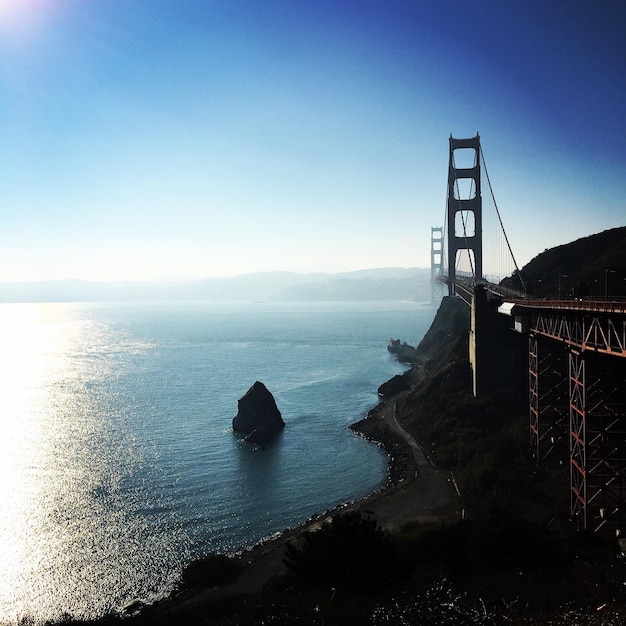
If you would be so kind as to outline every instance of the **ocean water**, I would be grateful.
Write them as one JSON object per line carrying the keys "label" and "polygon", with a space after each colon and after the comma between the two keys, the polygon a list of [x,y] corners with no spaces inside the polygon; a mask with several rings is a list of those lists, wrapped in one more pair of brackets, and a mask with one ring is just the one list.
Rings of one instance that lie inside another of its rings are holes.
{"label": "ocean water", "polygon": [[[355,436],[347,427],[377,403],[376,387],[404,369],[385,349],[390,336],[417,344],[434,318],[434,309],[419,303],[162,303],[0,304],[1,368],[0,395],[0,623],[15,623],[26,617],[39,622],[67,615],[89,619],[116,610],[135,600],[151,601],[169,593],[187,562],[208,553],[238,551],[339,504],[362,497],[385,482],[387,459],[379,448]],[[269,447],[254,447],[235,436],[231,427],[238,400],[257,379],[265,383],[274,396],[287,427]]]}

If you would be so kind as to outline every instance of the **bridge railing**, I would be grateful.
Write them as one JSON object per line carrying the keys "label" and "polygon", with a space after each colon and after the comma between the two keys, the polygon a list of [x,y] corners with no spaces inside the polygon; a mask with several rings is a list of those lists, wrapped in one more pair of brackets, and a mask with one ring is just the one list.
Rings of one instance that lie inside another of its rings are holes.
{"label": "bridge railing", "polygon": [[572,298],[568,299],[558,298],[550,299],[552,298],[536,299],[526,298],[515,300],[516,304],[530,308],[547,309],[576,310],[603,313],[618,313],[622,314],[626,313],[626,298],[621,297],[617,298],[606,299],[588,298]]}
{"label": "bridge railing", "polygon": [[[500,297],[521,306],[531,308],[577,310],[602,313],[613,313],[626,314],[626,298],[621,296],[608,298],[588,297],[569,297],[565,298],[561,296],[538,298],[520,291],[484,280],[479,280],[478,284],[483,285],[488,292],[495,296]],[[471,293],[475,286],[475,282],[470,273],[455,275],[455,292],[465,301],[471,305]],[[449,281],[448,276],[442,274],[436,278],[442,283],[447,285]]]}

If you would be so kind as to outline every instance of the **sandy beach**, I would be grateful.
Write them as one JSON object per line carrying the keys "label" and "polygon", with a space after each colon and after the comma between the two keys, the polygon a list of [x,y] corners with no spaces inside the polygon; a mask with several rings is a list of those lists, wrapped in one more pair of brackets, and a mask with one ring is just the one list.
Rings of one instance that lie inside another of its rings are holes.
{"label": "sandy beach", "polygon": [[390,458],[389,479],[383,488],[358,501],[344,505],[317,517],[298,527],[285,531],[275,538],[263,542],[242,555],[243,569],[237,580],[230,584],[208,589],[195,588],[175,595],[164,601],[145,610],[144,616],[166,622],[182,618],[186,614],[197,614],[217,600],[226,596],[259,591],[270,578],[285,571],[285,567],[282,561],[286,544],[304,531],[311,531],[338,513],[356,510],[371,514],[384,530],[394,531],[411,521],[454,521],[462,516],[461,501],[451,474],[431,464],[421,448],[411,435],[404,430],[396,417],[395,404],[402,396],[398,396],[372,409],[366,419],[368,428],[362,430],[357,424],[353,430],[361,433],[375,431],[375,440],[385,448]]}

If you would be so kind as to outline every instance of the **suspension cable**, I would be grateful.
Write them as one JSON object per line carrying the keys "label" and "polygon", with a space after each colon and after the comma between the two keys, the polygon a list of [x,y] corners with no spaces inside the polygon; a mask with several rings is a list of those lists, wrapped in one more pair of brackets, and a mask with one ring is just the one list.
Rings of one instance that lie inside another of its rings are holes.
{"label": "suspension cable", "polygon": [[526,286],[523,280],[523,278],[518,266],[506,232],[500,214],[495,197],[486,165],[484,154],[482,147],[480,144],[480,154],[486,177],[499,222],[510,254],[512,259],[523,290],[526,291]]}

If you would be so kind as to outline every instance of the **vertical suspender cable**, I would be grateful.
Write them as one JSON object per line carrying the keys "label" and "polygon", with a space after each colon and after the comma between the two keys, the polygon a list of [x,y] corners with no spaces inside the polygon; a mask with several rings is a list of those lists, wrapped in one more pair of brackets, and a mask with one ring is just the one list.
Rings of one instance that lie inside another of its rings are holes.
{"label": "vertical suspender cable", "polygon": [[497,216],[508,247],[509,252],[513,261],[516,270],[522,286],[522,291],[526,291],[526,286],[524,282],[520,271],[516,261],[505,230],[495,198],[485,162],[484,153],[481,145],[480,150],[482,161],[486,176],[490,191],[494,204]]}

